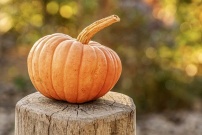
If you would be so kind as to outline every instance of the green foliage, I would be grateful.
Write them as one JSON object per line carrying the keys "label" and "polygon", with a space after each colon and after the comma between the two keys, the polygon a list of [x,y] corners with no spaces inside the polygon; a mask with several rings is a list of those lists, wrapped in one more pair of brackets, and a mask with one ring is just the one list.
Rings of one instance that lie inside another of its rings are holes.
{"label": "green foliage", "polygon": [[[137,106],[137,110],[141,112],[156,111],[160,111],[170,109],[191,108],[193,106],[195,99],[200,99],[202,96],[202,86],[201,88],[202,75],[202,4],[201,0],[182,0],[178,1],[172,0],[162,0],[152,1],[148,0],[142,1],[133,1],[127,0],[123,1],[107,0],[68,0],[64,1],[60,0],[35,0],[31,1],[23,0],[7,0],[7,3],[3,3],[4,0],[1,3],[0,15],[5,21],[4,27],[1,26],[3,24],[0,20],[0,35],[13,35],[17,37],[15,42],[17,46],[30,48],[36,40],[45,35],[59,32],[68,34],[75,38],[84,27],[96,20],[112,14],[116,14],[120,16],[121,22],[111,26],[97,34],[93,39],[115,50],[119,55],[122,61],[123,67],[123,72],[121,78],[115,88],[118,91],[127,94],[133,98]],[[26,89],[27,80],[19,76],[12,82],[20,89]]]}

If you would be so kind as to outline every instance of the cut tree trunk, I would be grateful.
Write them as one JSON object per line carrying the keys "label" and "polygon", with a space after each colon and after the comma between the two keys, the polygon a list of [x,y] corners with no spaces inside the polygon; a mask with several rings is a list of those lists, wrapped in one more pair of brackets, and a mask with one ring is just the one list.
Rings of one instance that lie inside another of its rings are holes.
{"label": "cut tree trunk", "polygon": [[104,96],[94,101],[89,102],[82,104],[71,104],[63,101],[59,101],[47,98],[42,95],[38,92],[36,92],[25,97],[18,102],[16,106],[15,125],[15,135],[135,135],[136,119],[135,106],[132,99],[126,95],[114,92],[109,92]]}

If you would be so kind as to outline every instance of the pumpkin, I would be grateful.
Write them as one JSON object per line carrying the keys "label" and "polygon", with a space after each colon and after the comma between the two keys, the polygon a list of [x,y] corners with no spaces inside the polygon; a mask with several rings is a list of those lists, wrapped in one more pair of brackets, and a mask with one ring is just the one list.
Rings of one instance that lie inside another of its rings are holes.
{"label": "pumpkin", "polygon": [[105,95],[108,91],[112,89],[118,80],[121,74],[122,68],[121,61],[116,52],[109,48],[99,43],[94,41],[90,41],[93,36],[99,31],[104,28],[120,20],[118,16],[114,15],[104,18],[93,23],[87,27],[78,35],[77,39],[71,37],[67,35],[61,33],[57,33],[50,35],[45,36],[40,39],[34,44],[29,53],[27,61],[28,71],[31,80],[34,86],[40,93],[49,98],[67,101],[71,103],[82,103],[94,100]]}

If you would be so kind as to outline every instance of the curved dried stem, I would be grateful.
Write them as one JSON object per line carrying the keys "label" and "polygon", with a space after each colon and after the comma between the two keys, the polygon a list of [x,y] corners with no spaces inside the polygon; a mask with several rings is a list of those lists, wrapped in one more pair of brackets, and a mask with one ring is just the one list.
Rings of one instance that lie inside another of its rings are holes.
{"label": "curved dried stem", "polygon": [[79,41],[83,44],[88,44],[92,37],[98,32],[108,26],[116,22],[119,22],[120,20],[120,18],[116,15],[111,15],[111,16],[101,19],[95,22],[88,26],[84,29],[82,31],[78,36],[77,39]]}

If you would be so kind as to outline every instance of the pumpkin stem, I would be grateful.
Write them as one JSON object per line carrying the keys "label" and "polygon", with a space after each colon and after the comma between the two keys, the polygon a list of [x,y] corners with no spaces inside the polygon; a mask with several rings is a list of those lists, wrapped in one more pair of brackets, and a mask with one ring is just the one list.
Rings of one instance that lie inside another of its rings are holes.
{"label": "pumpkin stem", "polygon": [[98,32],[108,26],[116,22],[119,22],[120,20],[120,18],[116,15],[111,15],[111,16],[101,19],[95,22],[88,26],[84,29],[82,31],[78,36],[77,39],[79,41],[83,44],[88,44],[92,37]]}

